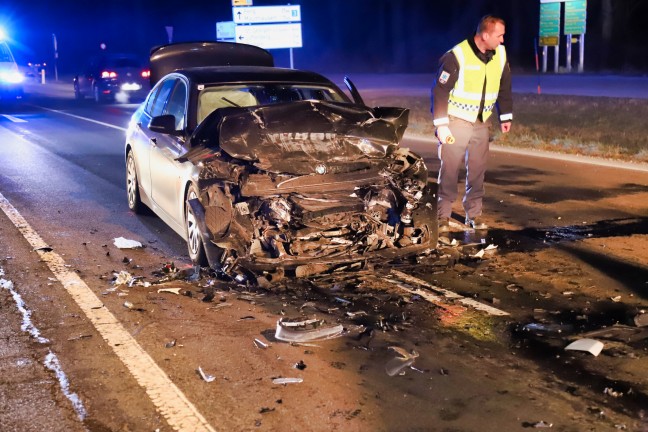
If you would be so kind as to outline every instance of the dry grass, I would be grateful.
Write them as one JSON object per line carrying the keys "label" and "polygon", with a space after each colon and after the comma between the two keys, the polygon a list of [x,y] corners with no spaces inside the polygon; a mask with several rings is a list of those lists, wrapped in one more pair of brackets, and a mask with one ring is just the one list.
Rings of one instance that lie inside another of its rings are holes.
{"label": "dry grass", "polygon": [[[514,94],[514,123],[510,134],[503,135],[493,128],[496,143],[500,145],[529,148],[644,162],[648,162],[648,100],[599,97]],[[428,97],[423,95],[412,97],[394,96],[369,99],[368,104],[375,106],[379,105],[402,106],[410,108],[410,125],[407,132],[417,134],[432,135],[434,131],[430,110],[430,102]]]}

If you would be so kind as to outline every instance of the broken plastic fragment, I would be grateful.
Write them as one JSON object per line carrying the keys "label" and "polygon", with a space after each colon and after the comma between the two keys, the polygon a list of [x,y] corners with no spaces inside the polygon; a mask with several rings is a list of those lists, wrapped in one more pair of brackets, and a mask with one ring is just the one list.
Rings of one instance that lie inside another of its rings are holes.
{"label": "broken plastic fragment", "polygon": [[598,356],[602,350],[605,345],[601,342],[593,339],[583,338],[585,339],[580,339],[568,345],[564,350],[569,350],[586,351],[590,353],[595,356]]}
{"label": "broken plastic fragment", "polygon": [[209,383],[215,380],[216,378],[213,376],[205,374],[201,367],[199,366],[197,370],[204,381],[208,382]]}
{"label": "broken plastic fragment", "polygon": [[114,238],[114,245],[119,248],[123,249],[142,248],[143,247],[142,243],[139,242],[134,240],[127,239],[122,237],[117,237],[119,238]]}
{"label": "broken plastic fragment", "polygon": [[273,384],[285,384],[300,383],[304,382],[302,378],[277,378],[273,379]]}
{"label": "broken plastic fragment", "polygon": [[118,273],[113,273],[114,277],[115,275],[114,285],[127,285],[131,286],[135,279],[129,272],[125,271],[121,271]]}
{"label": "broken plastic fragment", "polygon": [[269,345],[257,338],[255,338],[254,341],[254,343],[257,348],[266,349],[267,349]]}
{"label": "broken plastic fragment", "polygon": [[181,288],[161,288],[156,292],[161,293],[166,292],[174,294],[179,295],[180,293]]}
{"label": "broken plastic fragment", "polygon": [[315,319],[293,321],[283,318],[277,322],[275,337],[276,339],[288,342],[305,342],[328,339],[338,337],[343,333],[344,329],[342,325],[328,326],[324,326],[323,321]]}
{"label": "broken plastic fragment", "polygon": [[386,364],[385,369],[386,373],[390,376],[394,376],[399,374],[405,369],[413,364],[415,360],[419,355],[415,350],[410,354],[405,350],[399,347],[395,346],[390,346],[389,348],[395,351],[399,356],[391,360]]}
{"label": "broken plastic fragment", "polygon": [[552,423],[548,423],[544,421],[539,421],[537,422],[532,424],[532,427],[537,428],[552,428],[553,426],[553,424]]}
{"label": "broken plastic fragment", "polygon": [[644,327],[648,326],[648,314],[644,313],[640,313],[634,317],[634,322],[637,327]]}

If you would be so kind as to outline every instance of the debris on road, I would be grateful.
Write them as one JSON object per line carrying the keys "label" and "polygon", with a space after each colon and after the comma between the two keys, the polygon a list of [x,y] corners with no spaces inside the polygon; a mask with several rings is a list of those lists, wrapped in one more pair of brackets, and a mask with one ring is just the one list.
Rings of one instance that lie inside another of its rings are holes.
{"label": "debris on road", "polygon": [[287,342],[308,342],[334,338],[342,335],[344,330],[343,325],[325,326],[324,321],[317,319],[299,319],[293,320],[282,318],[277,323],[275,337],[276,339]]}
{"label": "debris on road", "polygon": [[205,382],[209,383],[213,382],[216,378],[214,376],[205,374],[205,373],[199,365],[197,371],[201,377]]}
{"label": "debris on road", "polygon": [[300,378],[274,378],[273,380],[273,384],[283,384],[302,383],[304,379]]}
{"label": "debris on road", "polygon": [[144,247],[141,242],[140,242],[122,237],[117,237],[119,238],[114,238],[114,244],[117,248],[122,249],[127,249],[142,248]]}
{"label": "debris on road", "polygon": [[264,342],[257,338],[255,338],[253,344],[258,348],[263,349],[267,349],[269,346],[269,344],[264,343]]}
{"label": "debris on road", "polygon": [[634,317],[634,322],[637,327],[644,327],[648,326],[648,314],[643,311],[642,310],[639,314]]}
{"label": "debris on road", "polygon": [[180,293],[181,288],[161,288],[156,291],[159,293],[170,293],[174,294],[179,295]]}
{"label": "debris on road", "polygon": [[389,348],[395,351],[398,356],[389,361],[385,366],[385,370],[388,376],[392,377],[396,375],[403,374],[405,369],[411,366],[419,355],[415,350],[409,353],[405,350],[399,347],[395,346],[390,346]]}
{"label": "debris on road", "polygon": [[598,356],[602,350],[604,346],[602,342],[592,339],[587,338],[583,338],[569,344],[565,349],[566,350],[586,351],[595,356]]}

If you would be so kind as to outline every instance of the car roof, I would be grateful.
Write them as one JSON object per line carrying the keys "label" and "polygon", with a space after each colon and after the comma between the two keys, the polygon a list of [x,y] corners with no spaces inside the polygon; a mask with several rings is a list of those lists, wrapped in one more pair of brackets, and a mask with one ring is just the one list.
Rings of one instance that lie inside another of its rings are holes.
{"label": "car roof", "polygon": [[198,67],[182,69],[173,72],[186,76],[193,84],[206,84],[204,85],[223,83],[256,82],[283,82],[316,84],[336,87],[330,80],[321,75],[314,72],[284,68],[257,66],[210,66],[206,67]]}

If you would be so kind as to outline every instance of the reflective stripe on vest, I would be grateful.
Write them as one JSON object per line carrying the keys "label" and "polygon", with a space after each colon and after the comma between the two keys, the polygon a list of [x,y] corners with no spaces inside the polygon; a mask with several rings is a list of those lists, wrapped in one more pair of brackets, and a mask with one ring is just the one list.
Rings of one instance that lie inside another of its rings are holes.
{"label": "reflective stripe on vest", "polygon": [[501,76],[506,62],[506,53],[503,44],[498,47],[492,59],[486,65],[477,56],[466,39],[452,49],[459,65],[459,75],[454,88],[450,91],[448,110],[449,115],[463,119],[470,122],[476,122],[484,88],[484,80],[486,80],[486,87],[484,95],[484,106],[482,114],[482,118],[485,122],[491,115],[498,96]]}

